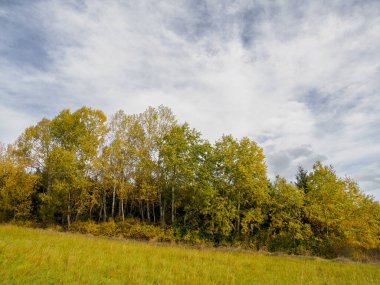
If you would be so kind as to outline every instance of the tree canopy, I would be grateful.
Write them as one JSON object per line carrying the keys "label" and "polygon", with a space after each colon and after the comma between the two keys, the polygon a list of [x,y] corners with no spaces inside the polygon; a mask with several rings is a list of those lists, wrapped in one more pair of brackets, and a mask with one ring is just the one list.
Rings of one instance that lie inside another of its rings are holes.
{"label": "tree canopy", "polygon": [[161,106],[157,108],[150,107],[142,113],[131,115],[119,110],[108,120],[102,111],[84,107],[73,112],[65,109],[52,119],[44,119],[24,131],[14,144],[8,146],[0,145],[0,220],[4,222],[13,221],[33,221],[42,225],[58,224],[69,229],[74,223],[91,221],[97,223],[113,220],[121,226],[130,218],[137,219],[143,224],[172,230],[177,240],[192,241],[201,240],[219,244],[242,244],[259,249],[279,250],[295,253],[312,253],[326,256],[349,255],[356,253],[380,252],[380,205],[374,198],[365,194],[352,179],[338,177],[333,167],[316,162],[310,171],[300,167],[293,183],[279,176],[272,182],[268,179],[267,170],[263,149],[248,137],[238,139],[226,134],[213,144],[203,138],[199,132],[188,125],[178,123],[170,108]]}

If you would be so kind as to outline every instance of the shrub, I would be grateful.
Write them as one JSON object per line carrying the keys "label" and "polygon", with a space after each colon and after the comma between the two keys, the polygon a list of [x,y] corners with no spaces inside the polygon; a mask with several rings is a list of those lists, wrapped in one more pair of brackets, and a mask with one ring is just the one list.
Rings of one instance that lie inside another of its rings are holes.
{"label": "shrub", "polygon": [[112,236],[116,236],[119,232],[117,225],[114,221],[115,220],[110,220],[110,221],[99,224],[99,234],[102,235],[112,237]]}
{"label": "shrub", "polygon": [[123,233],[125,237],[130,238],[146,240],[150,240],[156,238],[158,238],[162,233],[161,234],[161,229],[152,225],[141,225],[135,224],[137,225],[132,225],[127,231]]}
{"label": "shrub", "polygon": [[175,238],[174,236],[174,232],[172,228],[168,228],[164,230],[161,229],[161,233],[159,237],[158,236],[158,241],[165,242],[174,242]]}
{"label": "shrub", "polygon": [[164,230],[159,227],[152,225],[147,225],[141,224],[138,220],[134,219],[127,219],[126,221],[117,223],[113,220],[112,220],[98,224],[92,221],[84,222],[76,222],[71,225],[70,231],[75,232],[79,232],[85,234],[89,234],[106,236],[111,237],[121,234],[123,237],[141,240],[152,240],[170,242],[174,241],[174,235],[172,229],[168,229]]}
{"label": "shrub", "polygon": [[93,221],[90,221],[86,222],[76,222],[71,225],[70,230],[71,231],[78,232],[82,233],[87,234],[99,235],[99,224],[97,224]]}
{"label": "shrub", "polygon": [[190,230],[191,231],[186,231],[180,238],[180,240],[186,243],[188,243],[194,245],[200,245],[204,243],[205,241],[202,240],[200,236],[200,232],[197,230],[192,231]]}

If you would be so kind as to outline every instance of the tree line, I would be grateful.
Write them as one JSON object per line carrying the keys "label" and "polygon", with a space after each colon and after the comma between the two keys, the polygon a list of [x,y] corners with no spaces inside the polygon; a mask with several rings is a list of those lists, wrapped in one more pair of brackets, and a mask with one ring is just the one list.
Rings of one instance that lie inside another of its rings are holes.
{"label": "tree line", "polygon": [[132,218],[137,219],[143,224],[172,229],[176,240],[201,240],[218,244],[247,245],[258,249],[279,250],[294,253],[309,253],[327,256],[363,254],[378,254],[380,249],[380,204],[360,190],[356,182],[349,178],[338,177],[333,168],[316,161],[310,172],[300,167],[296,176],[296,182],[292,183],[279,176],[273,181],[269,181],[263,150],[257,143],[246,137],[238,139],[228,135],[223,136],[214,143],[205,140],[198,131],[185,124],[178,123],[172,111],[168,107],[160,106],[156,108],[150,107],[141,114],[129,115],[119,110],[108,120],[102,111],[84,107],[73,112],[65,109],[52,119],[43,119],[35,125],[26,129],[13,144],[0,146],[0,221],[33,221],[42,225],[60,224],[69,230],[75,223],[92,221],[98,223],[113,221],[121,225]]}

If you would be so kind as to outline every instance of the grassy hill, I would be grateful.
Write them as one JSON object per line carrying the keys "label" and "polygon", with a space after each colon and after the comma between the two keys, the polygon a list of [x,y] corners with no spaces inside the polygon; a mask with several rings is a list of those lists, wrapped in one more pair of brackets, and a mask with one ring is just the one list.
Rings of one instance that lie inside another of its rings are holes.
{"label": "grassy hill", "polygon": [[327,260],[316,258],[312,258],[284,256],[274,256],[257,253],[249,253],[204,249],[200,250],[167,245],[158,245],[140,242],[93,237],[77,234],[63,233],[47,230],[23,228],[9,225],[0,225],[0,284],[380,284],[380,265]]}

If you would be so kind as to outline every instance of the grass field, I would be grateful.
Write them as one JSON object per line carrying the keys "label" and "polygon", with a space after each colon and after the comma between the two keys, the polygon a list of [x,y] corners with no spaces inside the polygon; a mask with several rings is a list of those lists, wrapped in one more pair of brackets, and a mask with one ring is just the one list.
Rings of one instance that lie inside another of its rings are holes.
{"label": "grass field", "polygon": [[272,256],[258,253],[226,252],[204,249],[200,250],[167,245],[157,245],[141,242],[93,237],[77,234],[63,233],[47,230],[30,229],[7,225],[0,225],[0,284],[185,284],[380,284],[380,265],[326,260],[317,258],[306,258],[286,256]]}

